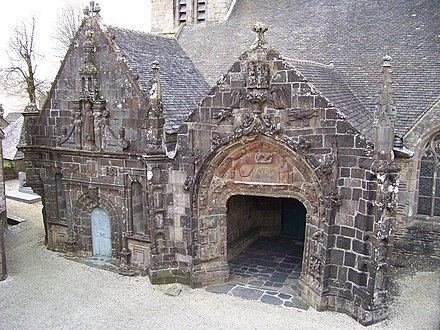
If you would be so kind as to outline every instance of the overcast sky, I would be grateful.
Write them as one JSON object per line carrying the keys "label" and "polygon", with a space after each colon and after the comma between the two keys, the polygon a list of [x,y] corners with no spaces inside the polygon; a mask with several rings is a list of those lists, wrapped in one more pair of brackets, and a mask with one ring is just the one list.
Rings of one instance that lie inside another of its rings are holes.
{"label": "overcast sky", "polygon": [[[39,54],[44,56],[37,69],[37,74],[52,81],[59,67],[59,62],[51,55],[53,42],[51,38],[53,31],[56,27],[57,17],[61,11],[66,2],[74,2],[79,3],[82,9],[90,1],[72,0],[20,0],[16,2],[9,0],[3,0],[0,5],[2,16],[0,20],[0,67],[8,67],[8,62],[5,51],[10,38],[11,32],[17,24],[33,15],[37,18],[36,33],[36,48]],[[100,0],[102,1],[94,1],[100,4],[101,10],[100,14],[104,24],[127,28],[146,32],[150,31],[150,0]],[[23,101],[19,102],[6,96],[0,86],[0,103],[7,112],[22,110]]]}

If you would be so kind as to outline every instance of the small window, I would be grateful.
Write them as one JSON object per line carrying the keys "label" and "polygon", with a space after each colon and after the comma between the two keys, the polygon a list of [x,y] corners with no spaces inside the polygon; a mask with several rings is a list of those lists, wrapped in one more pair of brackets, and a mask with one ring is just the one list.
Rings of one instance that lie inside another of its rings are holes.
{"label": "small window", "polygon": [[62,181],[62,176],[59,172],[55,175],[56,187],[56,194],[58,211],[58,215],[59,219],[66,219],[66,213],[67,209],[66,200],[64,193],[64,189]]}
{"label": "small window", "polygon": [[142,185],[138,182],[133,182],[131,186],[132,210],[132,219],[133,233],[140,234],[144,235],[146,230],[146,223],[144,219],[143,204],[142,189]]}
{"label": "small window", "polygon": [[440,216],[440,134],[436,134],[426,145],[422,155],[420,166],[419,186],[418,209],[418,214],[432,216]]}

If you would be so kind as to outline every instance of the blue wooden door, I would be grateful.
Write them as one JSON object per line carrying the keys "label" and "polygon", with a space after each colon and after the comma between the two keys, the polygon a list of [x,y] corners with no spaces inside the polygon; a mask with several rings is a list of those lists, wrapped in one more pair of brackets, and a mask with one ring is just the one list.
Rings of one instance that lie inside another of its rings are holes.
{"label": "blue wooden door", "polygon": [[94,256],[96,256],[107,259],[110,259],[112,255],[111,240],[111,235],[110,220],[108,215],[106,211],[101,208],[96,208],[92,211],[91,218],[92,240],[92,251]]}

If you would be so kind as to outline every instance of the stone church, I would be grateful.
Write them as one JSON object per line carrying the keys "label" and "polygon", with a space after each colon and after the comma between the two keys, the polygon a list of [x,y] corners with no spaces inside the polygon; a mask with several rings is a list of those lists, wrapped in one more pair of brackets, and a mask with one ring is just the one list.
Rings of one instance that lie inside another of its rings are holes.
{"label": "stone church", "polygon": [[118,266],[122,272],[144,271],[153,283],[179,282],[197,287],[229,281],[231,260],[259,237],[293,236],[303,244],[298,293],[314,309],[342,311],[366,325],[386,318],[391,267],[395,264],[409,266],[421,261],[438,265],[440,254],[439,234],[440,208],[440,90],[439,69],[440,2],[432,1],[333,1],[313,0],[306,3],[292,0],[152,0],[152,35],[104,25],[98,7],[92,2],[56,76],[44,107],[40,111],[30,104],[24,112],[26,144],[20,148],[25,153],[28,184],[41,196],[48,249],[87,258],[103,258]]}

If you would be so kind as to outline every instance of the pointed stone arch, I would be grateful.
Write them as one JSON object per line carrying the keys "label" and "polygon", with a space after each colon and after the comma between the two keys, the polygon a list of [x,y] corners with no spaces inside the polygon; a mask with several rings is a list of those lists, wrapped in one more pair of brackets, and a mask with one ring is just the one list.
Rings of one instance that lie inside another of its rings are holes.
{"label": "pointed stone arch", "polygon": [[[227,200],[234,195],[242,195],[281,198],[293,198],[303,203],[307,211],[306,222],[306,235],[304,256],[309,253],[308,243],[315,245],[319,243],[313,242],[312,234],[319,230],[323,230],[325,214],[324,207],[324,194],[318,177],[303,155],[294,151],[285,144],[261,134],[257,134],[243,137],[220,148],[208,156],[201,167],[195,181],[195,188],[192,195],[194,220],[192,224],[193,238],[193,264],[192,281],[194,286],[210,284],[216,282],[226,281],[229,275],[227,259]],[[304,268],[305,272],[304,276],[308,276],[309,269],[322,271],[322,267],[311,267],[307,264]],[[322,262],[323,256],[315,256],[315,262]],[[303,258],[303,263],[307,263],[309,258]],[[310,278],[322,278],[314,275]]]}

